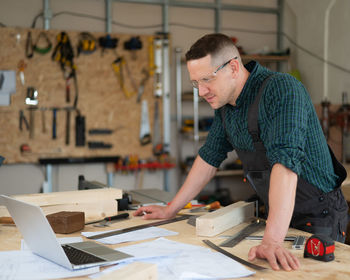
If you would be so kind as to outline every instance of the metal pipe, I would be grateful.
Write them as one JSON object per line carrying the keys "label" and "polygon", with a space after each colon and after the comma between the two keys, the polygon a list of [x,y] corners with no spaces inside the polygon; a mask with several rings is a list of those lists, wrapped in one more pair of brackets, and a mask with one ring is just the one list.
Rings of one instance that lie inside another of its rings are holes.
{"label": "metal pipe", "polygon": [[45,30],[49,30],[50,28],[50,24],[52,16],[52,12],[51,12],[49,0],[43,0],[43,4],[44,8],[43,10],[44,24],[44,28]]}
{"label": "metal pipe", "polygon": [[106,31],[107,33],[111,33],[112,31],[112,4],[111,0],[105,0],[106,17]]}
{"label": "metal pipe", "polygon": [[162,6],[162,11],[163,27],[163,31],[164,33],[168,33],[169,31],[169,15],[168,17],[169,11],[169,5],[168,1],[170,0],[164,0],[164,4]]}
{"label": "metal pipe", "polygon": [[215,31],[216,33],[220,33],[221,29],[221,0],[215,0],[216,5],[215,12]]}
{"label": "metal pipe", "polygon": [[329,18],[330,12],[334,5],[336,1],[337,0],[332,0],[329,4],[327,8],[325,13],[324,28],[325,32],[324,33],[324,74],[323,78],[324,86],[324,91],[323,98],[324,100],[328,100],[328,65],[327,60],[328,62],[328,57],[329,51],[328,53],[329,33]]}

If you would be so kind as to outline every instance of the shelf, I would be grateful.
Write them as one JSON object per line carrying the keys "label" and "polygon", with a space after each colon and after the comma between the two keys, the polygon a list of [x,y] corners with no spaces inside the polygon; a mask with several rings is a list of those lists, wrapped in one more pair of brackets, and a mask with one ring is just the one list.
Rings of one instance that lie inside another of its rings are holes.
{"label": "shelf", "polygon": [[[181,134],[185,136],[186,138],[190,140],[194,140],[194,133],[193,131],[189,132],[185,132],[181,131]],[[206,139],[208,135],[208,131],[201,131],[198,133],[199,139],[197,140],[201,141]]]}

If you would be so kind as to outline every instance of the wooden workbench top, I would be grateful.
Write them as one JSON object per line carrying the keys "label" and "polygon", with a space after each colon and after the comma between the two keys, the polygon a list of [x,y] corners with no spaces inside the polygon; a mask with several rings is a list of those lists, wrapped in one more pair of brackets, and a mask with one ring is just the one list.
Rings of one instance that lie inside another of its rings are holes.
{"label": "wooden workbench top", "polygon": [[[291,249],[299,259],[302,267],[297,271],[288,272],[282,271],[272,271],[267,262],[263,260],[257,260],[253,263],[269,268],[265,271],[258,272],[254,275],[244,279],[307,279],[340,279],[342,280],[350,278],[350,246],[336,242],[335,256],[335,260],[327,263],[303,258],[303,250],[292,250],[291,247],[291,242],[285,242],[286,247]],[[187,224],[186,220],[161,226],[162,227],[174,231],[179,232],[179,235],[167,237],[168,239],[185,243],[202,246],[206,246],[201,240],[208,239],[216,244],[220,244],[224,239],[218,236],[211,238],[196,236],[195,227]],[[21,236],[17,229],[14,225],[0,225],[0,250],[19,250]],[[144,221],[141,217],[134,217],[130,213],[130,219],[123,221],[119,221],[106,228],[98,228],[91,225],[85,226],[84,231],[96,231],[118,229],[133,226],[154,221]],[[243,259],[247,260],[248,251],[253,246],[259,244],[260,241],[248,240],[244,240],[233,248],[223,248]],[[221,235],[229,235],[233,234],[242,228],[244,224],[240,225],[225,232]],[[112,248],[119,248],[144,241],[131,242],[108,246]],[[288,235],[306,235],[311,235],[294,229],[290,229]],[[59,234],[56,237],[81,236],[79,232],[67,235]],[[73,279],[89,279],[87,276]],[[259,232],[255,235],[262,235],[264,232]]]}

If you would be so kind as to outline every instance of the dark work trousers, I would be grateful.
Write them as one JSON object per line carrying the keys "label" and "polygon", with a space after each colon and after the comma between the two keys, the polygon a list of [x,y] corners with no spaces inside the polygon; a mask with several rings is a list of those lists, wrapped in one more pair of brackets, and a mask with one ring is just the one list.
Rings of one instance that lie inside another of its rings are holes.
{"label": "dark work trousers", "polygon": [[[341,184],[346,177],[346,171],[342,165],[338,162],[330,148],[329,148],[335,172],[339,177],[336,188],[327,194],[298,176],[298,178],[294,210],[291,222],[291,227],[315,234],[324,234],[339,242],[345,242],[347,223],[348,225],[348,206],[341,190]],[[262,141],[259,136],[258,121],[259,103],[265,87],[268,81],[273,75],[265,79],[258,93],[248,111],[248,130],[253,140],[255,151],[236,150],[239,157],[242,162],[245,176],[256,192],[260,199],[264,202],[267,211],[268,213],[268,196],[271,170],[271,166],[266,155],[266,150]],[[225,120],[225,109],[221,110],[222,119]],[[225,123],[223,120],[224,127],[226,131]]]}

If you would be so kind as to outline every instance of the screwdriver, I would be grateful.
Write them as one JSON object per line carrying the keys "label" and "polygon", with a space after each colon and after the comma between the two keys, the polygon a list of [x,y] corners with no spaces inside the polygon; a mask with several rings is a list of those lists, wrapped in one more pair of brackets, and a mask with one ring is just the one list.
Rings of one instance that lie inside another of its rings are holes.
{"label": "screwdriver", "polygon": [[221,206],[219,201],[215,201],[211,203],[202,207],[197,208],[189,210],[191,211],[189,212],[199,212],[205,210],[203,211],[208,210],[212,210],[219,209]]}

